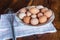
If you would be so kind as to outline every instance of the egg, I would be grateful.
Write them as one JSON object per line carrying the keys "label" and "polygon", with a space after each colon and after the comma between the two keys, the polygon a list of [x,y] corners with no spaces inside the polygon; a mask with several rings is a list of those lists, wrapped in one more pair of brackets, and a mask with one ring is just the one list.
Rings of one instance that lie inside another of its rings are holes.
{"label": "egg", "polygon": [[29,11],[33,14],[37,14],[39,11],[39,9],[35,8],[31,8]]}
{"label": "egg", "polygon": [[42,11],[43,13],[47,11],[49,9],[45,7],[46,8],[41,9],[41,13]]}
{"label": "egg", "polygon": [[46,7],[42,6],[43,5],[40,5],[36,6],[31,6],[25,7],[21,9],[17,12],[16,11],[18,18],[19,16],[20,20],[24,21],[22,22],[30,26],[31,25],[35,26],[40,24],[44,24],[44,23],[48,22],[48,20],[52,15],[52,11]]}
{"label": "egg", "polygon": [[43,14],[49,18],[50,16],[51,18],[52,12],[51,10],[50,10],[47,11]]}
{"label": "egg", "polygon": [[28,11],[26,15],[28,16],[31,16],[31,13],[29,12]]}
{"label": "egg", "polygon": [[27,6],[29,7],[25,7],[28,9],[35,8],[35,6]]}
{"label": "egg", "polygon": [[41,5],[36,6],[37,9],[40,9],[45,8]]}
{"label": "egg", "polygon": [[27,11],[26,8],[23,8],[18,11],[25,13]]}
{"label": "egg", "polygon": [[31,15],[32,18],[36,18],[38,16],[35,15]]}
{"label": "egg", "polygon": [[25,18],[23,17],[27,15],[24,13],[20,13],[19,16],[20,20],[21,19]]}
{"label": "egg", "polygon": [[47,21],[47,17],[45,16],[43,16],[39,18],[39,22],[41,23],[45,23]]}
{"label": "egg", "polygon": [[23,19],[23,21],[27,24],[31,23],[30,22],[30,17],[29,16],[25,16]]}
{"label": "egg", "polygon": [[44,13],[39,13],[37,14],[38,18],[44,15],[42,14]]}
{"label": "egg", "polygon": [[32,18],[34,19],[31,19],[31,24],[33,25],[37,25],[39,22],[40,21],[36,18]]}

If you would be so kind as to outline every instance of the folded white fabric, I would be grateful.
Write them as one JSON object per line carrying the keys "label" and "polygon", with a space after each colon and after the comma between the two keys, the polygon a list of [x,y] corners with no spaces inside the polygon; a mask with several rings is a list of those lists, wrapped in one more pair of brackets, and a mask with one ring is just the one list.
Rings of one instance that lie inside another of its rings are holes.
{"label": "folded white fabric", "polygon": [[[11,21],[12,23],[11,19],[14,19],[13,21],[15,22],[13,24],[15,32],[15,36],[16,38],[19,37],[30,36],[31,35],[38,34],[51,33],[56,32],[56,30],[53,24],[52,23],[52,22],[49,23],[45,25],[37,27],[32,26],[28,26],[24,24],[21,23],[18,17],[15,16],[17,15],[13,14],[3,14],[5,15],[1,15],[0,24],[0,40],[3,40],[13,38],[12,35],[11,24],[12,26]],[[14,16],[16,17],[12,18],[12,16]]]}
{"label": "folded white fabric", "polygon": [[12,16],[11,18],[11,14],[3,14],[5,15],[1,15],[0,24],[0,28],[7,28],[11,27],[11,24],[10,24]]}
{"label": "folded white fabric", "polygon": [[[41,26],[42,25],[38,26],[31,26],[23,24],[20,19],[16,16],[15,17],[14,26],[15,32],[15,36],[18,37],[30,36],[31,35],[38,34],[51,33],[56,32],[56,30],[53,24],[52,23],[53,19],[54,21],[54,13],[53,15],[50,19],[46,24]],[[17,23],[17,24],[16,25],[16,23]]]}
{"label": "folded white fabric", "polygon": [[48,24],[44,26],[38,27],[33,27],[23,26],[19,26],[15,27],[15,36],[18,37],[30,36],[31,35],[38,34],[51,33],[56,32],[56,30],[52,23],[50,24]]}
{"label": "folded white fabric", "polygon": [[3,14],[5,15],[1,15],[0,24],[0,39],[3,40],[7,38],[12,38],[12,34],[11,25],[12,14]]}

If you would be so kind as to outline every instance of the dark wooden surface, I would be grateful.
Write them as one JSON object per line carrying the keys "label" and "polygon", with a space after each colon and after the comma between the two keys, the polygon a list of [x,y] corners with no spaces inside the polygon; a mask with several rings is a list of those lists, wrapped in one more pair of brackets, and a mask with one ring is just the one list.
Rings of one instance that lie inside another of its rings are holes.
{"label": "dark wooden surface", "polygon": [[[53,10],[55,14],[55,19],[53,23],[57,30],[57,32],[55,33],[41,34],[43,35],[37,34],[39,35],[34,35],[26,37],[21,38],[17,38],[17,40],[60,40],[60,0],[34,0],[32,4],[33,5],[43,5]],[[8,8],[10,8],[14,10],[15,13],[17,11],[21,8],[27,6],[27,4],[30,2],[27,0],[0,0],[0,14],[4,14],[4,11]]]}

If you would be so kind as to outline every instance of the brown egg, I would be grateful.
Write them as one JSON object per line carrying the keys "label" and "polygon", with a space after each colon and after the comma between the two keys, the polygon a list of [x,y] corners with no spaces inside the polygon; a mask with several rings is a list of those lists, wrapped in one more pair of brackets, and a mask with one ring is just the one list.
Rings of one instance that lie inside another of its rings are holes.
{"label": "brown egg", "polygon": [[28,10],[33,14],[37,14],[39,11],[40,10],[36,8],[32,8]]}
{"label": "brown egg", "polygon": [[37,16],[39,17],[43,16],[43,13],[38,13]]}
{"label": "brown egg", "polygon": [[47,11],[43,14],[49,18],[50,16],[51,18],[52,12],[51,10],[50,10]]}
{"label": "brown egg", "polygon": [[45,12],[49,9],[47,8],[42,8],[41,11],[42,12],[44,13]]}
{"label": "brown egg", "polygon": [[32,18],[34,19],[31,19],[31,24],[33,25],[37,25],[39,22],[40,21],[36,18]]}
{"label": "brown egg", "polygon": [[31,13],[29,12],[28,11],[26,15],[28,16],[31,16]]}
{"label": "brown egg", "polygon": [[27,24],[31,23],[30,22],[30,18],[31,17],[28,16],[24,17],[23,21]]}
{"label": "brown egg", "polygon": [[27,11],[26,8],[23,8],[18,11],[25,13]]}
{"label": "brown egg", "polygon": [[47,21],[47,17],[45,16],[43,16],[39,18],[39,22],[41,23],[45,23]]}

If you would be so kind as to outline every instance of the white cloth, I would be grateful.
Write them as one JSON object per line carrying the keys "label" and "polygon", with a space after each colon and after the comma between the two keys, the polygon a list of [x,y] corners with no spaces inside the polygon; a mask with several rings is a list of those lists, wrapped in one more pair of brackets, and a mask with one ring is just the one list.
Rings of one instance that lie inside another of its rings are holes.
{"label": "white cloth", "polygon": [[[56,32],[56,30],[54,26],[52,23],[53,20],[51,20],[52,21],[44,25],[41,26],[29,26],[22,23],[21,20],[19,20],[19,18],[15,16],[15,21],[14,22],[15,35],[16,37],[24,37],[24,36],[30,36],[30,35],[34,35],[35,34],[53,33],[53,32]],[[54,17],[54,16],[53,17]],[[53,18],[54,19],[54,18]]]}
{"label": "white cloth", "polygon": [[11,27],[12,25],[11,24],[12,14],[3,14],[5,15],[1,15],[0,24],[0,39],[2,40],[6,38],[12,38],[12,32]]}
{"label": "white cloth", "polygon": [[0,24],[0,40],[4,40],[7,39],[12,38],[12,33],[11,26],[11,22],[10,24],[11,20],[9,20],[13,18],[10,16],[15,16],[14,19],[14,23],[13,26],[14,24],[15,36],[17,37],[21,37],[28,36],[36,34],[38,34],[51,33],[56,32],[56,30],[52,23],[49,23],[43,26],[38,27],[34,27],[25,25],[20,22],[19,21],[19,20],[15,15],[11,14],[3,14],[5,15],[1,15]]}

